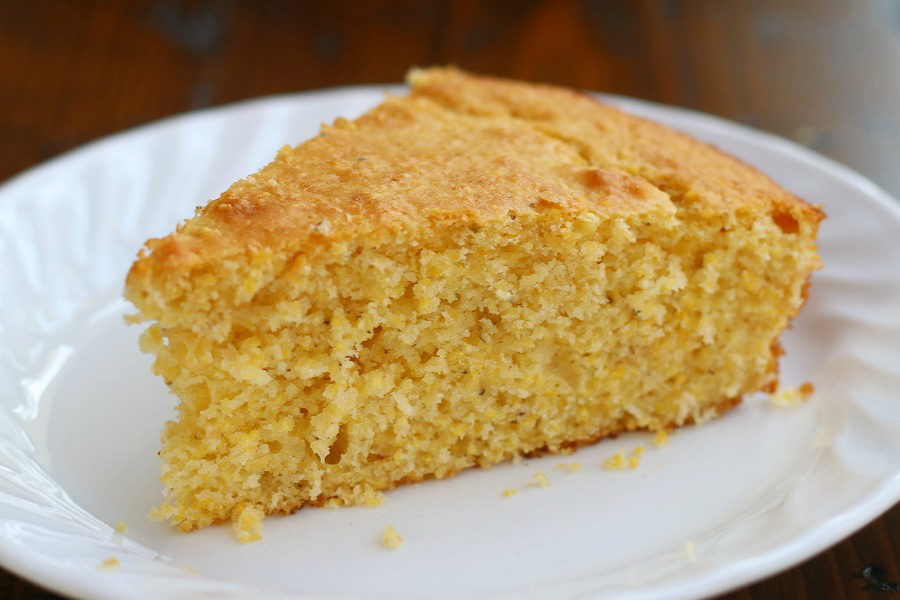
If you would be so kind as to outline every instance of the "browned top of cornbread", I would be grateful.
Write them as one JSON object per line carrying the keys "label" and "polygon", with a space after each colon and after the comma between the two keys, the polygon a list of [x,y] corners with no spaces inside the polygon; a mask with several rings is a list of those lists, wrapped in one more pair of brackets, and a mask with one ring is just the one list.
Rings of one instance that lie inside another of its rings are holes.
{"label": "browned top of cornbread", "polygon": [[710,211],[747,209],[765,214],[789,214],[793,220],[819,220],[821,212],[789,194],[760,173],[711,147],[669,129],[605,106],[588,96],[560,88],[474,76],[450,67],[411,72],[412,94],[408,97],[392,97],[356,121],[340,119],[310,140],[294,148],[284,147],[274,161],[257,173],[237,183],[167,238],[150,240],[128,276],[128,288],[152,286],[174,273],[184,273],[212,261],[246,252],[303,252],[330,240],[388,236],[397,231],[445,221],[484,221],[551,205],[566,211],[595,214],[601,218],[638,211],[674,211],[676,203],[698,203]]}

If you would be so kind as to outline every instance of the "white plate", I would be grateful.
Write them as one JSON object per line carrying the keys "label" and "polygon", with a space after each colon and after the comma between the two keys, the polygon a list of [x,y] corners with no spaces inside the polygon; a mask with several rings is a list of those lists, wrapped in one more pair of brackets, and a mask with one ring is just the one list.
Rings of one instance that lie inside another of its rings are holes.
{"label": "white plate", "polygon": [[[319,124],[340,115],[353,116],[378,102],[382,89],[368,87],[277,97],[177,117],[97,142],[16,177],[0,188],[0,561],[7,568],[59,592],[81,597],[118,599],[180,597],[429,598],[465,596],[535,598],[688,598],[718,593],[799,563],[861,527],[900,500],[900,210],[890,197],[848,169],[780,139],[707,116],[618,97],[610,102],[709,140],[762,169],[796,194],[823,205],[830,216],[820,232],[825,269],[816,275],[809,303],[784,340],[783,380],[790,385],[812,380],[817,391],[809,402],[793,410],[778,410],[761,397],[750,398],[726,417],[699,428],[677,431],[666,448],[653,447],[649,435],[627,435],[579,450],[574,457],[549,457],[395,489],[380,508],[305,509],[292,516],[266,518],[263,542],[238,545],[227,527],[214,527],[186,536],[145,518],[149,508],[161,499],[156,456],[159,431],[175,402],[137,347],[138,327],[123,325],[122,281],[127,268],[145,238],[164,234],[195,208],[269,160],[279,146],[314,136]],[[648,448],[638,469],[619,473],[600,469],[604,459],[642,443]],[[406,538],[402,549],[389,552],[378,545],[386,524],[392,524]],[[539,469],[551,479],[550,489],[525,486]],[[583,468],[574,474],[553,467],[577,460]],[[113,556],[121,567],[104,571],[97,566]],[[128,536],[113,533],[117,520],[128,524]],[[511,486],[521,490],[512,498],[500,494]]]}

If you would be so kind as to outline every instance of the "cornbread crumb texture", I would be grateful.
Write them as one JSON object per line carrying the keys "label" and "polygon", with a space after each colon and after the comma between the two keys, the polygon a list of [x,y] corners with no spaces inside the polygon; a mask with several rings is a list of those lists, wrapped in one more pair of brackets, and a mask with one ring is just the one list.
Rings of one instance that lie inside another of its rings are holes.
{"label": "cornbread crumb texture", "polygon": [[400,548],[403,543],[403,538],[392,525],[387,525],[384,530],[382,537],[382,544],[385,548],[394,550]]}
{"label": "cornbread crumb texture", "polygon": [[117,533],[121,534],[125,534],[129,531],[128,530],[127,524],[123,521],[117,521],[114,528]]}
{"label": "cornbread crumb texture", "polygon": [[669,443],[669,437],[668,433],[664,430],[660,430],[656,432],[653,443],[656,447],[663,447]]}
{"label": "cornbread crumb texture", "polygon": [[625,454],[624,450],[619,450],[612,456],[604,460],[602,464],[603,468],[607,470],[622,470],[626,468],[628,463]]}
{"label": "cornbread crumb texture", "polygon": [[581,470],[582,466],[580,462],[575,461],[570,463],[560,463],[555,465],[555,469],[561,471],[567,471],[573,473],[577,472]]}
{"label": "cornbread crumb texture", "polygon": [[624,450],[619,450],[611,457],[603,461],[602,468],[606,470],[630,470],[637,469],[640,464],[640,460],[644,453],[644,445],[636,445],[628,456]]}
{"label": "cornbread crumb texture", "polygon": [[507,488],[502,492],[502,496],[507,497],[511,497],[517,494],[518,493],[518,489],[514,488]]}
{"label": "cornbread crumb texture", "polygon": [[110,557],[100,562],[98,566],[99,570],[112,570],[116,569],[120,567],[120,560],[114,557]]}
{"label": "cornbread crumb texture", "polygon": [[233,522],[233,529],[238,540],[243,543],[255,541],[261,539],[261,531],[262,521],[265,515],[263,510],[250,504],[246,504],[240,508],[237,518]]}
{"label": "cornbread crumb texture", "polygon": [[778,390],[770,394],[768,398],[771,405],[780,408],[789,409],[798,407],[804,403],[814,391],[813,384],[806,382],[797,387],[788,386],[779,388]]}
{"label": "cornbread crumb texture", "polygon": [[537,471],[532,477],[528,484],[530,487],[534,487],[547,488],[551,485],[549,480],[545,474],[541,471]]}
{"label": "cornbread crumb texture", "polygon": [[784,191],[754,170],[692,139],[565,90],[478,77],[443,68],[412,73],[410,97],[392,98],[354,122],[340,119],[300,147],[282,149],[270,165],[233,186],[164,240],[150,240],[128,275],[125,294],[151,324],[141,338],[141,348],[156,355],[154,369],[179,397],[178,416],[163,430],[161,455],[166,501],[152,513],[186,531],[230,519],[242,540],[256,538],[262,513],[289,513],[304,505],[379,504],[387,488],[540,452],[561,453],[620,431],[659,431],[712,418],[750,393],[775,384],[779,334],[804,301],[809,273],[819,265],[814,236],[822,213]]}

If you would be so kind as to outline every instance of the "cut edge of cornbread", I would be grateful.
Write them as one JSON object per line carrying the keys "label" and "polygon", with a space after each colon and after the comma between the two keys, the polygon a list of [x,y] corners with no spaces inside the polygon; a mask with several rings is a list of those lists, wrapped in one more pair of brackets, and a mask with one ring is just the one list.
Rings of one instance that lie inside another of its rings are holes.
{"label": "cut edge of cornbread", "polygon": [[814,242],[821,211],[795,198],[753,169],[691,138],[566,90],[473,76],[454,69],[413,70],[411,96],[389,99],[356,121],[340,120],[297,148],[283,148],[272,164],[236,184],[166,239],[149,241],[129,273],[125,294],[151,324],[142,336],[142,348],[157,355],[154,367],[179,398],[178,417],[163,430],[162,475],[167,500],[154,513],[186,531],[251,514],[290,513],[304,505],[378,504],[389,487],[540,452],[558,452],[630,429],[660,431],[704,421],[737,404],[744,394],[776,386],[779,334],[802,305],[810,273],[820,265]]}

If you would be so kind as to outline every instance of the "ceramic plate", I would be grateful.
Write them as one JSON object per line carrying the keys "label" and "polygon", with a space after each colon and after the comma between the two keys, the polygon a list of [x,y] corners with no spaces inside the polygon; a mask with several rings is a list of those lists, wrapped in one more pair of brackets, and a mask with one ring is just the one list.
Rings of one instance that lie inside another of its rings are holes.
{"label": "ceramic plate", "polygon": [[[438,598],[463,596],[533,598],[693,598],[725,591],[797,564],[862,527],[900,500],[900,211],[896,202],[863,178],[841,166],[783,140],[705,115],[619,98],[607,100],[705,139],[757,166],[799,196],[823,205],[829,215],[820,232],[825,268],[816,274],[809,303],[784,338],[783,382],[814,382],[816,392],[805,404],[790,410],[776,408],[764,397],[753,397],[720,420],[674,433],[666,447],[655,447],[649,434],[626,435],[582,449],[571,457],[547,457],[397,489],[378,508],[304,509],[292,516],[265,519],[263,541],[238,545],[227,525],[183,535],[145,517],[161,497],[156,453],[160,428],[173,412],[174,400],[138,349],[139,327],[122,323],[129,308],[120,298],[125,272],[145,238],[163,235],[235,180],[263,166],[281,145],[301,141],[338,115],[355,116],[378,102],[384,89],[366,87],[275,97],[173,118],[88,145],[10,180],[0,190],[0,564],[44,586],[75,597],[116,599],[182,597],[257,598]],[[640,445],[646,448],[638,469],[614,472],[600,468],[605,458]],[[378,541],[389,523],[406,539],[400,550],[384,550]],[[550,488],[527,485],[538,470],[548,476]],[[119,520],[128,525],[127,535],[113,530]],[[509,487],[520,490],[513,498],[501,495]],[[577,461],[581,471],[558,468]],[[101,568],[112,557],[119,566]]]}

